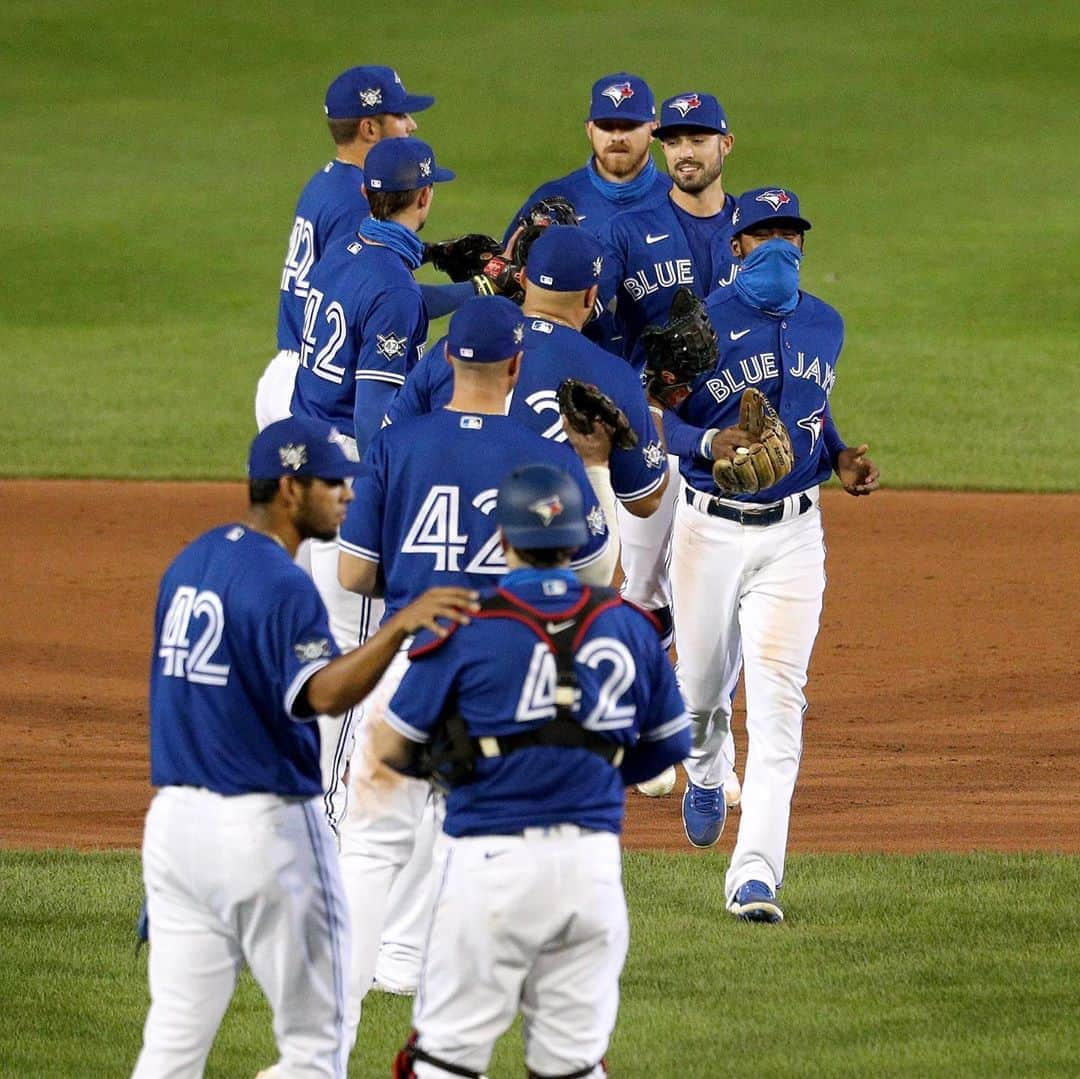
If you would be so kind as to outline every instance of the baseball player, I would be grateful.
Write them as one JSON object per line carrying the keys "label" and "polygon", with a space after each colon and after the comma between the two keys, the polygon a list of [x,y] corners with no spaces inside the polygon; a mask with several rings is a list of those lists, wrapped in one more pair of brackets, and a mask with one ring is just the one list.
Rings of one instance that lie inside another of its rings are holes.
{"label": "baseball player", "polygon": [[[617,555],[608,539],[604,507],[614,505],[607,465],[611,438],[604,432],[575,437],[582,459],[570,447],[547,440],[504,415],[505,400],[519,374],[524,326],[520,309],[503,297],[469,300],[451,319],[447,344],[454,369],[454,392],[447,408],[384,428],[373,440],[365,458],[369,471],[356,482],[356,497],[341,531],[340,583],[364,595],[383,594],[388,617],[429,584],[480,585],[507,571],[492,515],[500,480],[516,466],[544,461],[568,471],[580,488],[589,534],[571,563],[590,583],[610,583]],[[347,1006],[347,1035],[354,1037],[364,997],[370,987],[390,888],[411,853],[428,798],[426,784],[401,780],[391,785],[373,764],[368,745],[370,726],[392,694],[408,661],[403,652],[373,695],[352,756],[350,809],[341,830],[341,858],[350,910],[363,913],[364,930],[354,933],[352,982]]]}
{"label": "baseball player", "polygon": [[[601,298],[606,307],[612,303],[625,358],[640,372],[645,358],[640,336],[646,326],[666,323],[677,287],[686,286],[701,298],[732,280],[734,263],[730,251],[730,223],[735,201],[723,188],[723,166],[734,145],[725,111],[715,96],[701,92],[685,92],[663,101],[660,124],[654,133],[661,146],[673,185],[666,196],[655,198],[611,218],[600,235],[606,249]],[[672,521],[679,484],[671,483],[659,510],[647,520],[633,520],[623,513],[618,517],[625,596],[639,605],[656,612],[671,640],[673,622],[667,565]],[[650,793],[666,793],[675,783],[675,774],[671,773]],[[729,781],[729,797],[733,804],[739,801],[738,781],[733,772]],[[734,745],[729,738],[727,754],[734,765]]]}
{"label": "baseball player", "polygon": [[[454,173],[437,165],[432,148],[418,139],[385,138],[370,148],[365,159],[365,182],[371,213],[356,230],[334,242],[308,276],[298,368],[291,406],[291,413],[330,422],[362,447],[379,428],[384,411],[422,351],[428,330],[427,311],[412,272],[420,263],[422,244],[417,234],[428,217],[436,183],[452,180]],[[335,638],[343,651],[363,639],[382,613],[376,602],[343,591],[337,581],[337,545],[334,541],[309,545],[310,572],[328,609]],[[341,777],[354,716],[321,718],[326,805],[332,824],[336,825],[348,806]]]}
{"label": "baseball player", "polygon": [[[638,440],[632,449],[613,449],[610,462],[611,481],[616,498],[629,514],[645,518],[658,507],[667,483],[667,458],[659,439],[639,380],[628,366],[612,363],[611,355],[583,337],[580,331],[592,313],[602,264],[602,248],[596,237],[579,228],[555,225],[546,228],[530,248],[525,280],[523,362],[506,414],[545,437],[560,442],[566,440],[556,392],[564,379],[573,378],[595,385],[623,409]],[[443,407],[453,394],[453,371],[447,359],[447,341],[444,337],[409,374],[404,387],[391,404],[386,419],[393,423]]]}
{"label": "baseball player", "polygon": [[222,526],[193,541],[175,560],[163,576],[157,604],[150,688],[150,780],[158,789],[146,817],[142,864],[149,910],[151,1003],[135,1077],[199,1076],[243,963],[248,965],[272,1005],[282,1075],[345,1076],[342,1031],[349,956],[349,927],[334,843],[321,811],[318,731],[310,721],[318,711],[341,711],[363,698],[379,678],[406,635],[423,625],[440,634],[435,616],[466,620],[473,593],[445,588],[398,612],[366,646],[340,659],[313,582],[292,562],[298,543],[307,536],[333,536],[352,496],[346,481],[359,467],[346,458],[327,424],[288,418],[266,427],[252,443],[248,462],[250,507],[246,522]]}
{"label": "baseball player", "polygon": [[[738,837],[724,886],[729,909],[744,920],[778,922],[784,917],[775,893],[783,878],[790,805],[800,762],[807,669],[817,631],[825,581],[823,533],[818,503],[818,487],[835,470],[849,494],[866,495],[878,487],[879,474],[862,445],[851,449],[842,442],[828,409],[843,341],[843,321],[830,305],[798,288],[804,236],[809,227],[794,191],[776,186],[749,191],[738,198],[731,248],[741,267],[731,288],[713,292],[705,303],[720,344],[716,369],[698,377],[687,400],[663,415],[668,448],[679,456],[685,487],[675,517],[671,572],[679,642],[679,679],[694,726],[694,748],[685,766],[690,780],[683,802],[684,829],[691,844],[705,848],[717,842],[726,819],[722,785],[729,767],[721,748],[730,726],[732,692],[742,663],[745,670],[748,745]],[[775,484],[754,493],[725,493],[713,480],[717,461],[736,461],[756,441],[739,424],[741,394],[748,386],[765,394],[789,432],[795,466]]]}
{"label": "baseball player", "polygon": [[375,756],[397,769],[420,766],[448,788],[445,865],[413,1015],[414,1033],[395,1063],[395,1076],[410,1077],[482,1076],[497,1040],[520,1010],[523,1016],[526,1063],[530,1076],[600,1077],[607,1073],[602,1061],[617,1015],[619,979],[629,939],[618,839],[622,824],[625,786],[683,758],[690,745],[682,701],[651,617],[623,603],[612,590],[585,588],[569,569],[572,554],[590,535],[578,484],[557,468],[533,464],[513,471],[499,486],[494,514],[508,571],[497,589],[489,589],[471,624],[444,639],[421,633],[410,648],[411,663],[371,741]]}
{"label": "baseball player", "polygon": [[[663,195],[671,188],[671,179],[656,168],[650,152],[652,133],[656,126],[656,111],[653,93],[644,79],[623,71],[600,78],[593,85],[586,130],[592,151],[590,159],[582,168],[540,186],[513,217],[506,230],[504,244],[510,244],[517,228],[537,201],[563,197],[571,204],[581,228],[598,236],[604,225],[617,213]],[[604,312],[586,326],[585,334],[606,349],[621,354],[622,335],[610,312]]]}
{"label": "baseball player", "polygon": [[645,80],[636,75],[620,72],[600,78],[593,86],[589,113],[584,126],[593,152],[587,164],[563,177],[546,182],[536,189],[510,221],[504,236],[504,244],[509,242],[520,220],[535,202],[557,196],[567,199],[574,207],[579,222],[585,230],[596,235],[613,215],[652,197],[666,194],[672,182],[657,170],[650,155],[650,146],[656,119],[654,96]]}
{"label": "baseball player", "polygon": [[304,312],[313,267],[334,240],[353,234],[370,212],[364,191],[364,166],[368,152],[380,139],[412,136],[417,127],[412,115],[432,106],[435,98],[407,93],[396,71],[383,66],[358,66],[341,73],[328,87],[325,99],[326,120],[336,149],[336,158],[313,175],[299,195],[290,232],[280,286],[277,337],[278,352],[259,381],[254,405],[259,429],[289,414],[299,356]]}

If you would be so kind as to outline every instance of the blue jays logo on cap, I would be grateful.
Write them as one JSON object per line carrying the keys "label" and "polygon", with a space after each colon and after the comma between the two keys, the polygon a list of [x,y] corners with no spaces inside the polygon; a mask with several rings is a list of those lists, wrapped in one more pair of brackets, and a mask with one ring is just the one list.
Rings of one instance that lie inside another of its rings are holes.
{"label": "blue jays logo on cap", "polygon": [[288,468],[296,472],[308,462],[307,446],[303,444],[289,443],[278,448],[279,457],[282,468]]}
{"label": "blue jays logo on cap", "polygon": [[528,509],[540,517],[545,527],[551,524],[555,517],[563,514],[563,505],[558,495],[552,495],[529,504]]}
{"label": "blue jays logo on cap", "polygon": [[634,97],[634,92],[629,80],[621,83],[611,85],[602,90],[602,95],[610,100],[617,109],[624,101]]}
{"label": "blue jays logo on cap", "polygon": [[780,207],[791,202],[791,198],[785,191],[778,189],[767,190],[756,196],[755,201],[760,202],[768,203],[774,211],[778,211]]}
{"label": "blue jays logo on cap", "polygon": [[669,103],[670,107],[679,111],[680,115],[685,118],[689,112],[700,107],[701,103],[700,97],[696,94],[676,98]]}
{"label": "blue jays logo on cap", "polygon": [[746,232],[765,222],[789,222],[805,232],[811,228],[810,222],[801,216],[799,200],[794,191],[774,186],[754,189],[744,192],[738,197],[737,204],[732,216],[732,226],[735,233]]}

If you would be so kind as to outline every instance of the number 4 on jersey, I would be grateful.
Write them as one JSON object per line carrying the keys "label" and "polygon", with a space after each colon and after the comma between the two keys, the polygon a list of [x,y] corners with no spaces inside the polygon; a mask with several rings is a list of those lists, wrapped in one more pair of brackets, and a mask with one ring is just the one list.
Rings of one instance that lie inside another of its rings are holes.
{"label": "number 4 on jersey", "polygon": [[[220,598],[213,591],[197,591],[191,586],[181,586],[175,592],[164,618],[158,655],[164,661],[163,672],[164,676],[185,679],[193,683],[218,686],[227,685],[230,669],[228,664],[211,663],[211,659],[220,645],[224,629],[224,614]],[[206,619],[206,624],[194,647],[190,642],[191,622],[193,618]]]}

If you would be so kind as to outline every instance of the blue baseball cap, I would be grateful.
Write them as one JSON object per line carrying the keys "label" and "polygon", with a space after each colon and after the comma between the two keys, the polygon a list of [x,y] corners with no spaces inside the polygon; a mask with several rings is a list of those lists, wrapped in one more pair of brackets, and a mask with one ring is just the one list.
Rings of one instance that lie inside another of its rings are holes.
{"label": "blue baseball cap", "polygon": [[357,66],[349,69],[338,76],[330,85],[326,93],[325,110],[327,117],[333,119],[346,119],[385,114],[413,113],[425,110],[435,103],[434,97],[407,93],[396,71],[389,67],[375,66]]}
{"label": "blue baseball cap", "polygon": [[752,189],[739,196],[732,218],[732,226],[736,235],[766,221],[790,221],[797,225],[801,230],[806,231],[812,227],[810,222],[801,216],[798,197],[792,190],[776,187]]}
{"label": "blue baseball cap", "polygon": [[651,122],[656,119],[656,113],[654,96],[648,84],[640,77],[624,72],[601,77],[593,86],[592,90],[590,111],[587,119],[591,121],[606,120],[617,120],[639,123]]}
{"label": "blue baseball cap", "polygon": [[726,115],[718,99],[710,94],[694,92],[686,92],[667,99],[662,104],[660,125],[654,133],[654,137],[663,138],[670,129],[680,127],[697,129],[714,133],[728,134],[728,125]]}
{"label": "blue baseball cap", "polygon": [[331,425],[311,417],[291,416],[268,425],[256,436],[250,447],[248,462],[249,479],[274,479],[284,476],[309,476],[327,479],[339,479],[360,474],[363,466],[356,456],[355,444]]}
{"label": "blue baseball cap", "polygon": [[437,165],[432,148],[425,141],[411,138],[383,138],[368,151],[363,168],[365,186],[372,190],[383,192],[408,191],[455,179],[455,172]]}
{"label": "blue baseball cap", "polygon": [[450,321],[447,338],[447,349],[449,354],[467,362],[484,363],[505,361],[523,349],[524,321],[520,308],[504,296],[475,297],[466,301],[453,315]]}
{"label": "blue baseball cap", "polygon": [[533,284],[545,289],[560,292],[579,292],[598,284],[603,265],[603,248],[598,238],[581,228],[565,225],[550,225],[543,230],[529,248],[525,276]]}
{"label": "blue baseball cap", "polygon": [[523,549],[552,548],[576,549],[587,543],[588,533],[581,490],[568,473],[558,468],[542,464],[534,464],[517,469],[505,478],[498,489],[494,518],[506,539],[512,546]]}

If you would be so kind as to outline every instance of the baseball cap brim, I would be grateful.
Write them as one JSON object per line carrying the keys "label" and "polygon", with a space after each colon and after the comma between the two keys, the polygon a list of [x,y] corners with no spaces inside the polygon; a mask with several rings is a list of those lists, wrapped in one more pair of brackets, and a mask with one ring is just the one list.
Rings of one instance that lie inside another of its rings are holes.
{"label": "baseball cap brim", "polygon": [[435,102],[434,96],[407,94],[401,102],[395,102],[393,111],[396,113],[414,113],[423,111],[433,106]]}
{"label": "baseball cap brim", "polygon": [[692,129],[715,134],[725,134],[725,132],[715,126],[691,121],[680,121],[680,122],[659,127],[653,131],[653,137],[657,139],[665,138],[670,133],[676,130],[683,129]]}
{"label": "baseball cap brim", "polygon": [[435,166],[432,171],[432,175],[423,179],[428,182],[433,183],[453,181],[456,177],[456,173],[452,170],[438,166]]}
{"label": "baseball cap brim", "polygon": [[739,226],[732,234],[737,235],[763,225],[793,224],[802,231],[809,231],[812,227],[810,222],[802,217],[790,215],[777,215],[758,218],[748,224]]}

